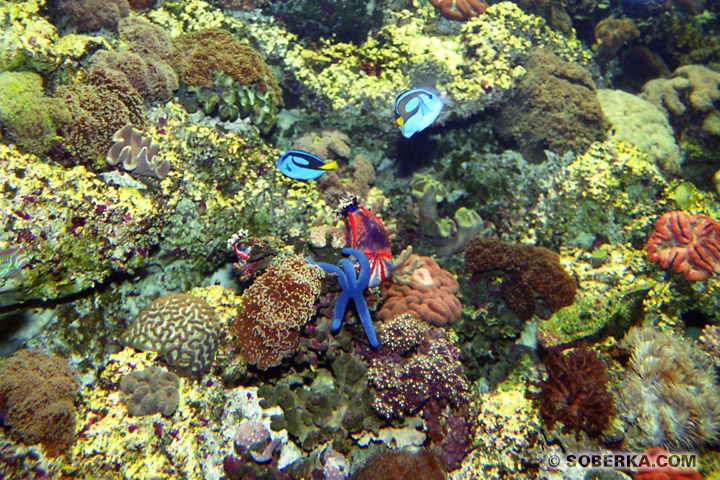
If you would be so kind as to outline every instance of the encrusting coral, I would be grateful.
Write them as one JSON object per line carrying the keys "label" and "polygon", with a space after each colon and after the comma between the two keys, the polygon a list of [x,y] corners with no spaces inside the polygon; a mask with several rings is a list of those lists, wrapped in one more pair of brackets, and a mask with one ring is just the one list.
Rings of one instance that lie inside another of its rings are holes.
{"label": "encrusting coral", "polygon": [[261,369],[266,369],[280,364],[284,358],[291,356],[299,347],[299,330],[315,312],[315,301],[320,293],[322,270],[310,264],[301,257],[293,255],[285,258],[271,265],[244,291],[241,304],[235,322],[235,346],[245,360]]}
{"label": "encrusting coral", "polygon": [[432,451],[422,448],[414,452],[407,450],[396,450],[382,451],[370,457],[360,469],[353,473],[349,480],[446,480],[447,476],[440,460]]}
{"label": "encrusting coral", "polygon": [[132,372],[124,376],[120,383],[120,389],[127,396],[126,403],[129,416],[151,415],[159,413],[166,417],[171,417],[178,407],[179,401],[179,394],[178,389],[180,385],[179,378],[174,374],[156,366],[151,366],[145,369]]}
{"label": "encrusting coral", "polygon": [[384,302],[378,313],[379,318],[386,320],[403,313],[411,313],[423,320],[435,326],[452,325],[459,317],[463,306],[454,294],[458,287],[458,282],[452,274],[442,269],[434,259],[411,254],[402,264],[394,268],[392,275],[392,280],[381,283],[381,291]]}
{"label": "encrusting coral", "polygon": [[193,295],[182,293],[174,293],[158,297],[143,309],[120,339],[124,344],[143,351],[155,351],[182,376],[198,377],[209,369],[213,361],[219,342],[219,328],[214,311],[205,301]]}
{"label": "encrusting coral", "polygon": [[12,434],[27,444],[42,443],[51,455],[56,455],[73,443],[75,438],[76,413],[74,403],[80,384],[75,374],[65,359],[44,353],[38,350],[22,349],[0,364],[0,417],[6,426],[10,426]]}
{"label": "encrusting coral", "polygon": [[469,243],[465,253],[465,266],[468,271],[476,273],[498,269],[507,272],[500,289],[509,306],[523,319],[531,318],[535,311],[536,304],[534,294],[538,294],[552,311],[556,311],[563,307],[573,304],[577,288],[575,280],[561,267],[559,254],[545,248],[525,245],[511,245],[497,240],[478,238]]}
{"label": "encrusting coral", "polygon": [[123,128],[117,131],[112,137],[115,143],[108,153],[107,162],[113,166],[120,164],[124,169],[137,175],[150,176],[162,179],[166,176],[170,168],[168,160],[157,157],[160,146],[156,143],[152,143],[152,137],[144,137],[140,131],[134,129],[131,124],[126,124]]}

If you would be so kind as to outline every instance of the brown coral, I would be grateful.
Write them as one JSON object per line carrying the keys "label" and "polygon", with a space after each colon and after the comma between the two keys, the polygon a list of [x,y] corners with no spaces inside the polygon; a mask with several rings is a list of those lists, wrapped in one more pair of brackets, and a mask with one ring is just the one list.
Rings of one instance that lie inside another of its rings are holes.
{"label": "brown coral", "polygon": [[506,276],[502,285],[502,293],[509,306],[523,319],[531,318],[535,310],[534,294],[539,295],[553,312],[573,304],[576,291],[576,281],[560,266],[560,256],[547,248],[524,245],[512,245],[496,240],[478,237],[468,244],[465,254],[465,266],[469,272],[481,272],[497,269],[506,271]]}
{"label": "brown coral", "polygon": [[502,138],[515,140],[522,153],[532,162],[539,163],[545,160],[545,150],[550,150],[560,155],[571,150],[577,154],[581,154],[595,141],[604,139],[608,125],[596,96],[595,89],[591,74],[581,66],[564,61],[550,51],[535,48],[529,54],[528,60],[525,65],[527,72],[518,85],[512,97],[504,106],[496,118],[495,126]]}
{"label": "brown coral", "polygon": [[607,388],[608,381],[605,365],[595,352],[580,347],[566,354],[552,353],[546,358],[547,377],[541,384],[541,393],[537,396],[540,400],[540,412],[548,427],[552,427],[558,421],[563,423],[562,433],[574,432],[578,438],[581,431],[592,437],[599,436],[608,423],[613,409],[612,397]]}
{"label": "brown coral", "polygon": [[95,31],[104,27],[110,30],[116,30],[118,23],[121,18],[125,17],[129,14],[130,8],[127,0],[59,0],[58,5],[59,11],[63,14],[74,17],[77,21],[78,31],[83,32]]}
{"label": "brown coral", "polygon": [[204,86],[209,88],[213,86],[213,74],[223,72],[231,76],[238,82],[243,85],[257,84],[263,91],[271,94],[274,98],[276,103],[281,103],[282,93],[276,78],[259,53],[248,44],[240,41],[230,32],[219,29],[207,29],[200,31],[183,34],[173,40],[173,54],[171,58],[171,63],[174,69],[179,73],[182,80],[187,86]]}
{"label": "brown coral", "polygon": [[266,369],[280,364],[284,358],[291,356],[299,347],[298,336],[299,330],[315,312],[315,302],[320,292],[321,280],[323,273],[320,268],[309,264],[306,260],[294,254],[272,265],[243,293],[242,302],[235,321],[236,337],[235,342],[238,350],[248,363],[253,364],[262,369]]}
{"label": "brown coral", "polygon": [[46,354],[37,350],[22,349],[0,364],[0,414],[5,424],[11,427],[12,434],[27,444],[42,443],[51,455],[57,454],[74,442],[76,418],[74,400],[80,384],[75,374],[64,359]]}
{"label": "brown coral", "polygon": [[459,318],[462,307],[454,293],[458,288],[458,282],[452,274],[442,269],[433,258],[411,254],[404,263],[397,267],[393,274],[393,282],[384,282],[381,286],[382,297],[385,301],[378,314],[379,318],[386,320],[406,312],[413,313],[419,318],[433,325],[440,326],[452,324]]}
{"label": "brown coral", "polygon": [[210,368],[218,347],[220,329],[214,310],[202,299],[186,293],[175,293],[158,297],[142,310],[136,319],[122,336],[123,343],[136,349],[144,351],[154,351],[163,356],[166,362],[177,370],[179,374],[189,377],[197,377]]}
{"label": "brown coral", "polygon": [[615,57],[622,46],[628,41],[638,37],[639,33],[632,19],[626,17],[620,19],[608,18],[604,19],[597,24],[594,32],[598,47],[597,53],[599,58],[603,61],[608,61]]}

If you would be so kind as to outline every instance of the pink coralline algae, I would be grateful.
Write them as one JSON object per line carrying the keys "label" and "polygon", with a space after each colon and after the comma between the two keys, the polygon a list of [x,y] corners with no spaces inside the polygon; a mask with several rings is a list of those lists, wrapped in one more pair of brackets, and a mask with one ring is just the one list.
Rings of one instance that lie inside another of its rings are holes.
{"label": "pink coralline algae", "polygon": [[702,215],[689,215],[681,211],[672,211],[664,214],[657,220],[654,232],[646,243],[647,260],[659,263],[662,268],[672,267],[675,272],[681,273],[686,280],[704,280],[709,278],[720,271],[720,224],[712,218]]}

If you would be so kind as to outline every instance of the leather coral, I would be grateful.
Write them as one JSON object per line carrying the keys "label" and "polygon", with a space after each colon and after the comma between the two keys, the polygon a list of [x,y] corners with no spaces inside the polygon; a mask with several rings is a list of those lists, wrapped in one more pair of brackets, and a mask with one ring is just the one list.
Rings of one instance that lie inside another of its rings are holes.
{"label": "leather coral", "polygon": [[458,288],[458,282],[452,274],[442,269],[434,259],[412,254],[399,266],[393,271],[392,282],[384,282],[381,286],[382,297],[385,301],[378,314],[381,319],[386,320],[403,313],[413,313],[419,318],[433,325],[438,326],[452,324],[459,318],[462,306],[454,293]]}

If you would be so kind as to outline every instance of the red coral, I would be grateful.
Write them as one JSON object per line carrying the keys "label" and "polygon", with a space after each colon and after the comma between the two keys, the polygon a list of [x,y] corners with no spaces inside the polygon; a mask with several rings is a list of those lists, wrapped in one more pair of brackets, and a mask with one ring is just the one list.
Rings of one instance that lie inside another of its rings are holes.
{"label": "red coral", "polygon": [[712,218],[702,215],[689,215],[681,211],[672,211],[664,214],[656,221],[655,230],[648,240],[646,245],[647,259],[657,263],[664,269],[671,267],[675,272],[681,273],[686,280],[704,280],[709,278],[720,271],[720,224]]}
{"label": "red coral", "polygon": [[574,430],[577,438],[582,430],[591,437],[598,436],[608,424],[612,407],[612,398],[607,388],[607,378],[605,365],[596,353],[582,348],[578,348],[566,354],[552,352],[545,361],[548,376],[541,384],[542,389],[539,395],[541,415],[548,426],[552,427],[559,419],[563,424],[562,432],[567,433]]}
{"label": "red coral", "polygon": [[[702,478],[698,472],[691,468],[685,469],[678,469],[667,466],[663,467],[642,467],[635,471],[633,476],[634,480],[701,480]],[[666,463],[669,455],[667,451],[659,447],[653,447],[643,454],[650,459],[651,464],[657,464],[659,460]],[[663,456],[665,458],[658,458]]]}
{"label": "red coral", "polygon": [[[476,17],[480,14],[484,13],[488,7],[488,4],[483,0],[430,0],[430,1],[436,9],[440,10],[442,15],[447,18],[452,20],[463,21],[473,17]],[[454,5],[457,10],[453,9]]]}

